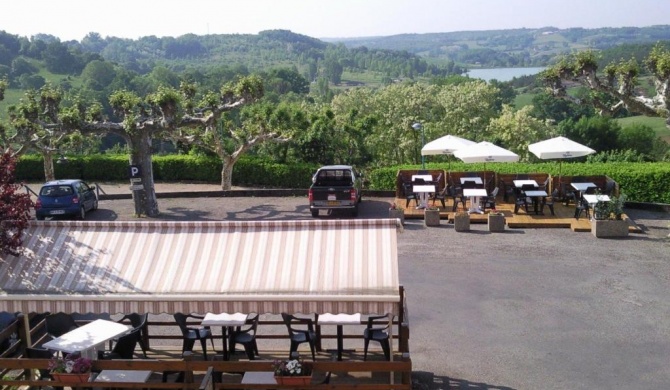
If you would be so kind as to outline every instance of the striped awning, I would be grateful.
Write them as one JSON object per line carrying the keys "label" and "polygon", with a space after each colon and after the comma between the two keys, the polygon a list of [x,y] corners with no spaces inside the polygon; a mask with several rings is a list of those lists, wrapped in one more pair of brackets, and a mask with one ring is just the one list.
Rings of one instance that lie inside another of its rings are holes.
{"label": "striped awning", "polygon": [[24,238],[24,255],[17,257],[8,255],[0,258],[0,311],[16,312],[123,313],[137,312],[160,313],[250,312],[267,313],[399,313],[399,289],[396,230],[402,227],[396,219],[351,220],[252,221],[236,222],[153,222],[33,221]]}

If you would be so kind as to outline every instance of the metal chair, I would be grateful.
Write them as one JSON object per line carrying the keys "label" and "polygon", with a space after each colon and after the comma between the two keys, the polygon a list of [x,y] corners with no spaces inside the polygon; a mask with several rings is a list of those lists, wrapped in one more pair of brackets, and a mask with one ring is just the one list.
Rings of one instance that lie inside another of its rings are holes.
{"label": "metal chair", "polygon": [[214,343],[211,331],[208,327],[199,327],[189,326],[187,323],[188,318],[204,319],[204,316],[190,314],[176,313],[173,316],[182,333],[183,341],[182,350],[182,354],[187,351],[192,351],[195,341],[199,340],[203,351],[204,359],[207,360],[207,356],[206,339],[209,338],[212,344],[212,349],[214,349]]}
{"label": "metal chair", "polygon": [[[379,342],[383,350],[386,360],[390,360],[390,349],[389,332],[388,332],[390,324],[388,316],[370,316],[368,319],[366,328],[364,331],[364,361],[366,360],[370,341],[374,341]],[[387,319],[385,325],[377,327],[374,327],[375,321],[380,319]]]}
{"label": "metal chair", "polygon": [[[299,318],[286,313],[281,313],[282,318],[287,328],[291,344],[290,347],[289,357],[291,357],[295,351],[297,353],[298,346],[303,343],[308,343],[310,347],[313,359],[315,361],[315,348],[316,334],[314,330],[314,325],[312,319]],[[301,325],[306,327],[306,329],[298,328],[296,327]]]}
{"label": "metal chair", "polygon": [[75,321],[71,315],[61,312],[49,315],[45,318],[46,330],[47,333],[50,337],[55,338],[59,337],[68,332],[78,327],[78,325]]}
{"label": "metal chair", "polygon": [[230,333],[230,351],[231,355],[235,353],[235,344],[242,344],[249,360],[254,360],[255,356],[259,355],[259,353],[256,341],[256,334],[259,318],[259,314],[253,313],[255,314],[249,316],[245,323],[248,327],[244,329],[241,327],[235,327],[237,328]]}

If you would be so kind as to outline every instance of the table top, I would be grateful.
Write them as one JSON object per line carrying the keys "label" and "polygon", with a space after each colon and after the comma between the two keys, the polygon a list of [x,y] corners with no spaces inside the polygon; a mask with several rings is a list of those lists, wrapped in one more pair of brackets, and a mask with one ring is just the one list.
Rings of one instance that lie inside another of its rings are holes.
{"label": "table top", "polygon": [[470,197],[481,196],[487,196],[488,194],[486,189],[463,189],[463,195],[466,196]]}
{"label": "table top", "polygon": [[435,192],[435,185],[413,185],[413,192]]}
{"label": "table top", "polygon": [[412,181],[414,181],[418,179],[422,179],[425,181],[433,181],[433,179],[432,175],[428,174],[420,174],[418,175],[412,175]]}
{"label": "table top", "polygon": [[604,194],[586,194],[582,197],[590,204],[594,204],[600,201],[607,202],[611,200],[609,196]]}
{"label": "table top", "polygon": [[334,314],[327,313],[323,314],[320,314],[318,318],[318,325],[340,325],[361,324],[361,313],[349,314]]}
{"label": "table top", "polygon": [[75,329],[42,345],[45,349],[61,351],[67,353],[80,352],[95,347],[95,346],[122,335],[132,329],[130,326],[107,320],[98,319]]}
{"label": "table top", "polygon": [[248,314],[238,313],[231,314],[225,313],[216,314],[212,313],[207,313],[202,321],[201,325],[206,326],[239,326],[244,325],[248,317]]}
{"label": "table top", "polygon": [[143,370],[102,370],[95,379],[94,382],[133,382],[142,383],[147,382],[152,372]]}
{"label": "table top", "polygon": [[524,180],[513,180],[514,186],[518,188],[520,188],[524,185],[532,185],[536,187],[538,187],[538,185],[536,181],[534,180],[530,180],[526,179]]}
{"label": "table top", "polygon": [[270,371],[258,371],[256,372],[248,371],[245,372],[241,382],[241,384],[271,384],[276,385],[277,383],[274,377],[274,372]]}
{"label": "table top", "polygon": [[532,197],[544,196],[548,196],[547,192],[546,191],[538,190],[528,190],[523,192],[526,194],[524,195]]}
{"label": "table top", "polygon": [[460,179],[460,183],[463,184],[468,181],[470,181],[474,182],[479,185],[483,184],[481,177],[461,177]]}
{"label": "table top", "polygon": [[579,191],[584,191],[588,189],[590,187],[597,187],[594,183],[586,182],[582,183],[571,183],[571,186],[575,189]]}

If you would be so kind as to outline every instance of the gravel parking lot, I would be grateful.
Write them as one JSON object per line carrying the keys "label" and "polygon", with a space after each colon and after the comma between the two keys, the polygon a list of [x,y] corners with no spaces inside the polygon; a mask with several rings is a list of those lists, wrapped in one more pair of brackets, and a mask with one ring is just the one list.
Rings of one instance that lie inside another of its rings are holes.
{"label": "gravel parking lot", "polygon": [[[588,233],[575,233],[567,229],[513,229],[500,234],[488,234],[485,225],[473,225],[470,233],[458,233],[443,220],[441,227],[425,228],[421,220],[409,220],[399,238],[400,279],[408,294],[411,331],[410,346],[417,379],[429,389],[666,389],[670,383],[670,244],[668,237],[669,213],[625,210],[645,231],[625,239],[608,240],[597,239]],[[234,198],[159,198],[160,220],[183,220],[311,219],[305,197],[270,198],[256,197]],[[92,220],[133,220],[134,207],[131,200],[106,200],[100,202],[100,209],[87,217]],[[388,198],[364,199],[358,219],[387,217]],[[334,215],[321,218],[339,218]]]}

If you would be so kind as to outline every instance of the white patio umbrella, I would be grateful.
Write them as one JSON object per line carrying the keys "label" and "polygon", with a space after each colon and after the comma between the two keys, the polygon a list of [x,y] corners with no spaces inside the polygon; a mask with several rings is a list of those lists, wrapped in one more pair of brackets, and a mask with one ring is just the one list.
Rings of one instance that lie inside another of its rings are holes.
{"label": "white patio umbrella", "polygon": [[[475,142],[466,139],[451,135],[447,135],[426,143],[421,151],[422,156],[429,155],[453,155],[454,152],[459,149],[476,144]],[[451,169],[451,158],[448,157],[448,173]]]}
{"label": "white patio umbrella", "polygon": [[593,149],[564,137],[561,136],[528,145],[528,150],[541,159],[559,159],[559,183],[561,178],[562,168],[562,160],[568,158],[575,158],[584,156],[595,153]]}
{"label": "white patio umbrella", "polygon": [[[464,162],[469,163],[484,162],[484,171],[487,162],[514,162],[518,161],[519,157],[518,155],[508,150],[488,142],[484,141],[479,143],[459,149],[454,152],[454,156],[460,159]],[[486,177],[484,177],[484,181],[486,184]]]}

